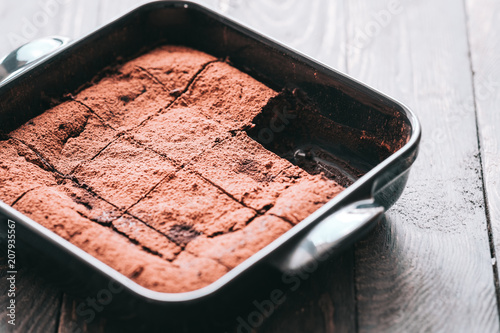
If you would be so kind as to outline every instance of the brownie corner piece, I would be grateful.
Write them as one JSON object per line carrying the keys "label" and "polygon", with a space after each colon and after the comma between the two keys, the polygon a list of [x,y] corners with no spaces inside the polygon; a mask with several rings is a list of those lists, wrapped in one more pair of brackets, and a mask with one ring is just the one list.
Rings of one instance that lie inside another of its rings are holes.
{"label": "brownie corner piece", "polygon": [[0,141],[0,200],[9,205],[14,204],[22,196],[29,191],[42,186],[55,185],[58,177],[52,172],[45,170],[44,166],[37,155],[27,147],[13,139]]}
{"label": "brownie corner piece", "polygon": [[63,174],[69,174],[79,163],[90,159],[111,141],[116,132],[105,124],[86,107],[75,101],[66,101],[48,110],[9,133],[10,136],[24,143],[36,152],[56,170]]}
{"label": "brownie corner piece", "polygon": [[224,62],[215,62],[208,65],[196,78],[186,93],[182,96],[181,100],[185,105],[197,107],[209,118],[219,122],[230,130],[240,130],[245,128],[251,126],[253,119],[261,112],[263,107],[268,103],[270,99],[277,95],[277,92],[251,77],[228,64]]}
{"label": "brownie corner piece", "polygon": [[187,251],[201,257],[206,257],[220,262],[229,268],[233,268],[269,244],[291,228],[291,224],[278,217],[267,214],[256,218],[243,228],[234,232],[218,235],[214,237],[201,236],[189,243],[186,248]]}

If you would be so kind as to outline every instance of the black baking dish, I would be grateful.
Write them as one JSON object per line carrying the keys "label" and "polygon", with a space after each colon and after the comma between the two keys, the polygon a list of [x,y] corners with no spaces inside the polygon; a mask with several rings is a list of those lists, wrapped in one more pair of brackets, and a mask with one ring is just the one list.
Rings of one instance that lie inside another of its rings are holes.
{"label": "black baking dish", "polygon": [[[351,243],[369,230],[381,216],[399,197],[406,183],[410,168],[416,157],[420,135],[420,126],[414,114],[404,106],[385,95],[272,40],[199,5],[180,1],[161,1],[143,5],[85,37],[69,44],[0,84],[0,130],[6,133],[45,110],[48,101],[72,92],[118,58],[129,58],[144,50],[163,43],[185,45],[231,61],[232,65],[277,90],[298,88],[315,101],[323,115],[343,126],[345,137],[335,138],[331,145],[321,146],[337,158],[339,172],[355,181],[343,192],[309,217],[211,285],[195,291],[177,294],[161,293],[145,289],[0,201],[1,238],[5,238],[8,218],[17,222],[18,248],[28,257],[35,257],[63,280],[58,280],[60,285],[80,295],[94,295],[107,286],[110,280],[115,281],[124,288],[112,305],[121,307],[121,311],[144,312],[171,310],[187,311],[196,306],[212,307],[216,304],[227,308],[235,305],[243,294],[254,286],[270,283],[270,277],[283,273],[292,274],[313,261],[336,253],[343,246]],[[370,133],[375,139],[353,143],[352,139],[358,133]],[[390,153],[384,154],[374,148],[383,145],[389,147]],[[296,142],[297,146],[316,142]]]}

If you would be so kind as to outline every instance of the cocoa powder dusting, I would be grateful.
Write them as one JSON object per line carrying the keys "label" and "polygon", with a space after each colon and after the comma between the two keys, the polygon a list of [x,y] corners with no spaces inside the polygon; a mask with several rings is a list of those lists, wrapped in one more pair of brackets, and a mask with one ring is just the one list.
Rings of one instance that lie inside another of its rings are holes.
{"label": "cocoa powder dusting", "polygon": [[159,292],[186,292],[207,286],[281,235],[340,192],[344,188],[320,173],[312,175],[264,147],[244,131],[255,126],[255,119],[268,119],[262,113],[280,94],[224,62],[204,53],[181,46],[162,46],[124,64],[107,70],[83,87],[71,99],[53,107],[11,132],[0,136],[0,199],[141,285]]}

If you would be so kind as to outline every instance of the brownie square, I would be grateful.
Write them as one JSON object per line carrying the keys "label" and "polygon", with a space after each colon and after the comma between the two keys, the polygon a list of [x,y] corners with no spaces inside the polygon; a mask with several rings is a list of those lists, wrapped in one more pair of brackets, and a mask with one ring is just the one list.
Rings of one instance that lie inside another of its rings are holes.
{"label": "brownie square", "polygon": [[229,138],[203,154],[186,168],[192,170],[208,180],[229,194],[236,200],[256,210],[260,210],[273,205],[280,192],[292,184],[303,172],[288,161],[267,150],[244,133],[239,133],[233,137]]}
{"label": "brownie square", "polygon": [[169,95],[161,84],[152,79],[147,73],[140,69],[136,69],[128,74],[117,74],[104,77],[97,83],[85,89],[76,95],[75,99],[89,108],[94,112],[110,126],[119,131],[128,130],[138,125],[149,117],[157,113],[176,98]]}
{"label": "brownie square", "polygon": [[[178,239],[178,243],[184,245],[193,237],[201,233],[208,235],[212,235],[240,228],[257,213],[253,210],[245,207],[208,182],[193,173],[182,170],[178,172],[170,178],[166,179],[142,200],[130,209],[130,214],[139,218],[174,240]],[[180,239],[178,232],[185,230],[185,239]]]}
{"label": "brownie square", "polygon": [[23,195],[27,192],[35,188],[43,186],[56,184],[56,179],[53,173],[43,169],[43,163],[35,153],[22,144],[12,139],[0,141],[0,199],[7,204],[11,205]]}
{"label": "brownie square", "polygon": [[126,63],[120,68],[120,72],[125,73],[129,73],[139,68],[145,71],[166,88],[166,91],[175,97],[186,88],[188,84],[203,67],[208,63],[216,60],[216,58],[205,53],[182,46],[176,46],[166,45],[157,48]]}
{"label": "brownie square", "polygon": [[292,228],[290,224],[279,218],[271,215],[265,215],[256,218],[241,230],[232,233],[224,234],[213,237],[201,236],[195,239],[187,245],[185,250],[198,256],[213,259],[227,267],[233,268],[270,243],[285,232]]}
{"label": "brownie square", "polygon": [[75,171],[74,175],[80,181],[90,186],[92,190],[103,198],[121,209],[125,209],[137,202],[165,177],[175,171],[174,166],[167,160],[163,157],[155,153],[136,146],[122,138],[112,143],[105,149],[94,159],[80,165]]}
{"label": "brownie square", "polygon": [[178,166],[185,165],[206,150],[212,147],[229,135],[220,124],[207,118],[194,108],[174,108],[149,120],[142,126],[132,133],[133,137],[137,142],[162,155],[166,156],[175,161]]}
{"label": "brownie square", "polygon": [[8,135],[25,143],[38,153],[50,164],[58,171],[63,174],[69,174],[76,166],[84,161],[89,160],[110,142],[115,135],[115,131],[107,126],[84,106],[74,101],[68,101],[58,105],[36,117],[12,132]]}
{"label": "brownie square", "polygon": [[204,71],[198,75],[188,90],[179,100],[176,104],[182,106],[187,106],[200,109],[204,115],[221,123],[229,130],[239,130],[251,126],[253,118],[260,113],[262,108],[266,105],[271,98],[277,95],[275,91],[226,63],[220,62],[216,62],[208,65]]}
{"label": "brownie square", "polygon": [[170,240],[163,234],[150,227],[141,221],[127,214],[126,214],[112,221],[112,225],[115,230],[125,235],[131,240],[136,242],[144,248],[151,252],[155,253],[161,257],[168,260],[173,260],[181,250],[181,247],[174,242]]}
{"label": "brownie square", "polygon": [[284,190],[280,195],[273,206],[268,213],[278,216],[291,223],[295,224],[299,223],[341,192],[344,188],[332,180],[328,179],[321,174],[313,175],[309,175],[298,180],[297,183]]}

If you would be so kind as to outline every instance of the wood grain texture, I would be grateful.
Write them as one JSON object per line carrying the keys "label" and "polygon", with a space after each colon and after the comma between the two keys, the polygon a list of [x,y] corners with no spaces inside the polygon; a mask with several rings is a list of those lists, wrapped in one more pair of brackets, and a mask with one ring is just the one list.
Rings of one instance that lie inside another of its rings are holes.
{"label": "wood grain texture", "polygon": [[[389,25],[379,27],[378,32],[348,59],[348,73],[401,100],[410,106],[419,115],[424,131],[421,153],[412,171],[411,179],[403,196],[387,215],[387,219],[366,239],[358,244],[356,254],[356,276],[359,326],[360,332],[400,332],[433,331],[460,332],[498,332],[499,325],[481,180],[474,107],[463,103],[473,95],[464,10],[462,2],[422,0],[418,2],[402,1],[400,13],[393,15]],[[375,14],[388,9],[388,1],[366,1],[359,0],[349,2],[349,39],[359,30],[369,31],[376,21]]]}
{"label": "wood grain texture", "polygon": [[[486,98],[480,93],[500,76],[500,41],[493,31],[500,20],[500,5],[493,0],[463,0],[467,3],[451,0],[401,1],[401,11],[391,15],[390,0],[312,0],[307,2],[298,0],[204,0],[198,1],[335,68],[346,72],[407,103],[420,117],[424,130],[421,154],[412,172],[410,182],[401,199],[374,231],[356,247],[333,259],[301,283],[300,289],[286,293],[286,301],[253,332],[385,332],[422,331],[487,332],[499,330],[498,315],[481,176],[481,152],[486,197],[496,248],[500,246],[499,134],[496,130],[500,125],[500,86]],[[55,1],[24,0],[14,3],[0,1],[0,55],[18,46],[24,40],[55,34],[78,38],[147,0],[61,0],[52,9],[43,4]],[[24,268],[19,275],[20,298],[26,306],[19,316],[23,323],[15,332],[69,332],[216,331],[237,332],[237,323],[228,323],[222,328],[218,323],[179,324],[175,326],[149,326],[141,320],[128,321],[99,317],[87,325],[74,309],[80,302],[37,279],[36,273]],[[1,296],[6,286],[3,276],[0,282]],[[481,147],[479,152],[476,111]],[[46,13],[50,20],[44,21],[41,13]]]}
{"label": "wood grain texture", "polygon": [[271,37],[280,42],[298,50],[303,53],[339,70],[345,70],[345,53],[342,47],[345,43],[346,31],[345,1],[314,0],[310,1],[293,0],[277,1],[268,1],[264,0],[244,1],[240,0],[232,1],[207,1],[207,4],[222,12]]}
{"label": "wood grain texture", "polygon": [[349,249],[337,257],[333,258],[320,267],[307,278],[302,281],[300,287],[294,291],[290,290],[285,294],[286,300],[275,312],[272,316],[268,317],[264,322],[255,332],[264,332],[268,333],[277,332],[356,332],[356,317],[354,279],[354,249]]}
{"label": "wood grain texture", "polygon": [[[35,271],[31,270],[27,267],[20,268],[15,276],[16,280],[15,285],[16,289],[15,294],[16,315],[15,326],[8,324],[7,307],[11,299],[7,297],[7,293],[10,288],[9,283],[6,279],[8,267],[6,255],[3,250],[0,254],[0,332],[15,332],[26,333],[49,332],[56,332],[58,325],[62,294],[55,286],[50,285],[50,281],[45,280],[38,277]],[[18,259],[16,265],[20,264]]]}
{"label": "wood grain texture", "polygon": [[[471,52],[472,67],[474,74],[474,81],[475,103],[483,169],[483,180],[487,207],[493,239],[494,252],[497,256],[500,252],[500,130],[500,40],[495,29],[499,27],[500,17],[500,5],[498,1],[480,0],[482,1],[466,1],[468,16],[469,39]],[[496,262],[496,269],[498,275],[498,267]],[[497,293],[499,287],[497,284]]]}

